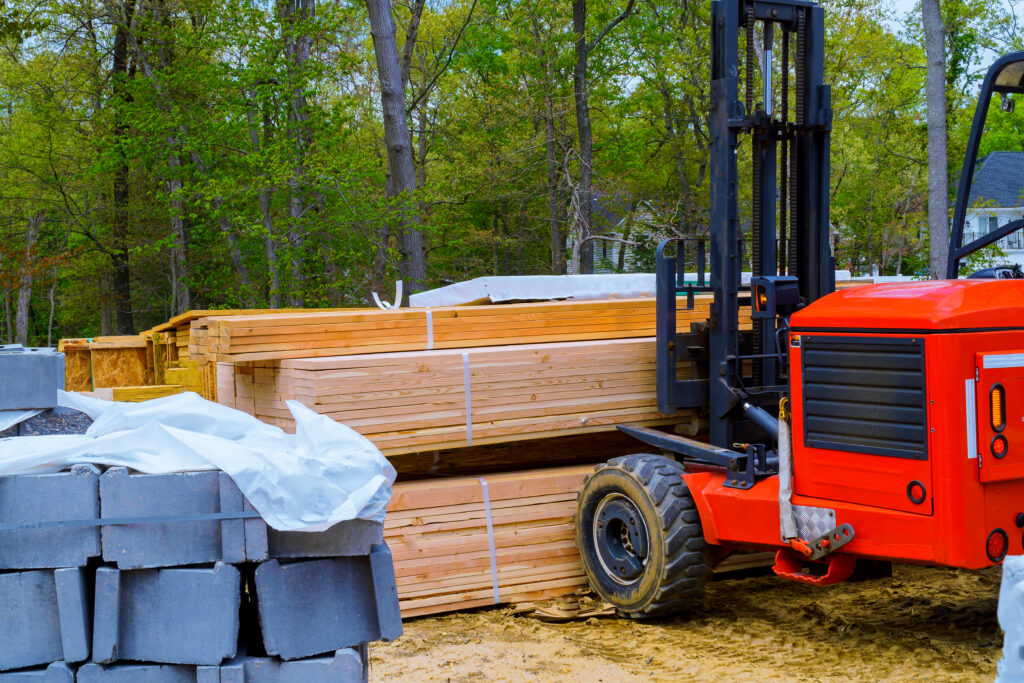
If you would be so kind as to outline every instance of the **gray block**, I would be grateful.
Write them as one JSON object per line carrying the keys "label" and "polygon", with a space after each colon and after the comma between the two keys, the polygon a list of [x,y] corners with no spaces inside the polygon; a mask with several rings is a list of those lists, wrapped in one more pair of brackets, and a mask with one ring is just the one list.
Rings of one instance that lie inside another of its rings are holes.
{"label": "gray block", "polygon": [[379,640],[392,641],[398,638],[402,633],[402,624],[396,580],[392,556],[387,545],[383,543],[372,548],[369,557],[373,579],[373,588],[376,602],[378,623],[380,631]]}
{"label": "gray block", "polygon": [[340,649],[330,656],[286,662],[271,658],[259,657],[241,657],[222,666],[220,670],[220,683],[360,683],[364,681],[362,658],[355,649]]}
{"label": "gray block", "polygon": [[44,668],[22,670],[14,672],[0,673],[0,683],[75,683],[75,673],[63,662],[55,662]]}
{"label": "gray block", "polygon": [[240,574],[233,566],[218,563],[213,569],[175,569],[122,571],[107,567],[97,568],[93,636],[93,662],[104,663],[123,660],[172,664],[217,665],[236,654],[239,626]]}
{"label": "gray block", "polygon": [[370,556],[300,561],[284,564],[272,560],[262,563],[255,572],[256,594],[265,649],[269,654],[290,660],[356,646],[364,642],[380,639],[381,633]]}
{"label": "gray block", "polygon": [[[355,519],[341,522],[322,532],[281,532],[268,527],[266,533],[269,558],[285,559],[355,556],[364,556],[369,554],[371,547],[383,542],[383,524],[371,521]],[[250,557],[250,561],[264,558]]]}
{"label": "gray block", "polygon": [[81,569],[65,569],[58,581],[53,570],[45,570],[0,574],[0,671],[48,664],[57,661],[82,661],[88,657],[87,636],[85,617],[89,607],[85,603],[84,576]]}
{"label": "gray block", "polygon": [[65,388],[65,361],[64,354],[50,348],[23,348],[19,345],[0,346],[0,410],[25,409],[43,409],[55,407],[57,403],[57,390]]}
{"label": "gray block", "polygon": [[89,663],[80,668],[77,675],[78,683],[220,683],[219,667],[207,666],[198,667],[175,665],[143,664],[114,665],[106,666],[93,663]]}
{"label": "gray block", "polygon": [[[0,524],[94,520],[99,517],[98,470],[88,465],[76,465],[68,472],[56,474],[7,476],[0,478]],[[58,528],[43,528],[0,531],[0,569],[37,569],[84,566],[90,558],[100,555],[100,535],[97,527],[80,527]]]}
{"label": "gray block", "polygon": [[[223,562],[243,562],[245,558],[244,521],[239,519],[103,526],[102,532],[103,560],[116,563],[120,569],[148,568]],[[169,517],[227,512],[241,512],[244,498],[229,477],[221,472],[193,472],[157,475],[129,474],[125,468],[111,468],[99,479],[102,518]]]}

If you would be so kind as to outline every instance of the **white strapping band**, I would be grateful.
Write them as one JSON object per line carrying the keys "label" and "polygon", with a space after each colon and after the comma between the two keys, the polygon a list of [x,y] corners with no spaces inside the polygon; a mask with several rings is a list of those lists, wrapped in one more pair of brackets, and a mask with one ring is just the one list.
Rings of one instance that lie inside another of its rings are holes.
{"label": "white strapping band", "polygon": [[434,332],[432,310],[428,308],[425,312],[426,316],[427,334],[427,349],[430,350],[434,349]]}
{"label": "white strapping band", "polygon": [[489,494],[488,483],[482,478],[478,478],[482,486],[483,498],[489,547],[492,582],[493,600],[495,604],[501,603],[497,564],[496,551],[493,528],[493,522]]}
{"label": "white strapping band", "polygon": [[467,446],[472,445],[472,417],[471,398],[470,373],[469,352],[462,353],[464,374],[464,394],[465,412],[466,434],[466,442]]}

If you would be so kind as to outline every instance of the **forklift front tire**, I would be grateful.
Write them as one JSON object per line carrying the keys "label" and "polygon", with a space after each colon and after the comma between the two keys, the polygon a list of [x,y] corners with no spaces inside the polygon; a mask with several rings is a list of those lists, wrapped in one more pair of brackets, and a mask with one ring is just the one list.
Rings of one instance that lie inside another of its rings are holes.
{"label": "forklift front tire", "polygon": [[579,495],[576,519],[576,540],[590,585],[604,600],[612,604],[621,615],[642,618],[666,615],[699,607],[703,601],[705,585],[712,574],[712,556],[703,536],[698,511],[682,476],[682,465],[668,458],[650,454],[637,454],[615,458],[595,468],[595,473],[587,478]]}

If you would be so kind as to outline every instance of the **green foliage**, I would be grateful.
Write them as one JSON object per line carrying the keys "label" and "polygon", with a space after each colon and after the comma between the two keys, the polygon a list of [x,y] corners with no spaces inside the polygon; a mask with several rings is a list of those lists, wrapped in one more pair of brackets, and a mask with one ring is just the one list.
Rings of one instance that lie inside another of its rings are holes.
{"label": "green foliage", "polygon": [[[386,161],[376,68],[364,2],[315,3],[315,12],[304,14],[300,0],[273,2],[94,0],[6,0],[0,12],[0,339],[11,339],[16,293],[32,277],[30,340],[43,343],[62,337],[115,332],[114,265],[123,249],[128,258],[135,329],[146,329],[179,311],[171,292],[188,288],[192,308],[364,305],[374,287],[389,295],[400,255],[380,235],[399,207],[385,199]],[[578,167],[572,77],[574,60],[571,3],[551,0],[455,0],[425,5],[410,58],[406,97],[418,188],[413,202],[427,235],[431,286],[489,274],[531,274],[558,271]],[[700,234],[709,221],[708,115],[711,5],[707,0],[644,1],[591,55],[588,74],[592,112],[597,226],[609,230],[625,214],[643,212],[643,223],[658,226],[634,238],[635,267],[649,269],[658,233]],[[826,67],[834,114],[831,188],[836,261],[857,273],[916,273],[927,249],[923,53],[915,14],[894,23],[883,0],[838,0],[826,4]],[[948,28],[951,170],[959,170],[985,51],[1018,41],[997,0],[955,0],[942,3]],[[1024,126],[1017,115],[991,118],[984,151],[1024,148]],[[624,9],[625,0],[590,0],[587,31],[593,33]],[[112,60],[118,28],[127,31],[128,70],[115,75]],[[408,35],[410,5],[395,5],[400,52]],[[29,221],[43,212],[36,242],[29,248]],[[128,216],[126,242],[119,243],[118,215]],[[739,157],[741,178],[750,176],[750,157]],[[750,204],[749,187],[741,182],[739,202]]]}

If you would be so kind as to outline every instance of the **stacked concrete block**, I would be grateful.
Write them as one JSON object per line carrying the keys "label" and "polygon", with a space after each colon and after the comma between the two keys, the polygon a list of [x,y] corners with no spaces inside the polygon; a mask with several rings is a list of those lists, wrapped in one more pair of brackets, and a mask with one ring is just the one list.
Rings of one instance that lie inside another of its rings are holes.
{"label": "stacked concrete block", "polygon": [[[244,519],[217,519],[215,515],[242,513],[244,498],[230,478],[222,472],[208,471],[153,475],[131,474],[124,468],[110,468],[100,479],[100,495],[102,503],[102,519],[122,521],[138,518],[169,521],[107,525],[102,530],[102,553],[104,561],[116,563],[119,569],[139,569],[215,563],[219,562],[238,563],[246,561],[245,524]],[[210,516],[208,520],[186,521],[179,518]]]}
{"label": "stacked concrete block", "polygon": [[57,406],[57,391],[65,387],[65,355],[51,348],[25,348],[19,345],[0,345],[0,410],[47,409]]}
{"label": "stacked concrete block", "polygon": [[[99,518],[98,469],[87,465],[76,465],[69,472],[54,474],[0,477],[0,570],[49,569],[85,566],[90,559],[100,555],[100,535],[97,526],[57,526],[53,524],[77,521],[87,522]],[[3,528],[26,524],[26,528]]]}
{"label": "stacked concrete block", "polygon": [[263,563],[255,571],[256,592],[264,643],[267,652],[288,660],[315,655],[376,640],[393,640],[402,633],[393,566],[387,545],[376,545],[368,555],[281,563],[274,559]]}
{"label": "stacked concrete block", "polygon": [[65,662],[55,662],[44,668],[0,673],[0,683],[75,683],[75,672]]}
{"label": "stacked concrete block", "polygon": [[239,627],[240,575],[236,567],[219,563],[212,568],[158,569],[124,571],[107,567],[97,568],[93,638],[93,662],[108,663],[123,660],[173,664],[218,665],[236,654]]}
{"label": "stacked concrete block", "polygon": [[[89,466],[75,466],[70,473],[0,477],[0,669],[2,681],[61,681],[69,669],[63,662],[80,662],[89,658],[91,599],[91,584],[84,566],[101,553],[98,528],[87,525],[99,517],[98,470]],[[69,522],[83,522],[82,526],[60,526]],[[38,666],[35,670],[9,671]]]}
{"label": "stacked concrete block", "polygon": [[345,521],[321,533],[281,532],[268,528],[228,476],[217,471],[156,475],[134,474],[123,468],[111,468],[101,475],[94,467],[80,467],[63,474],[0,478],[0,681],[178,683],[354,682],[367,680],[368,641],[394,639],[402,632],[393,567],[381,524],[360,520]]}
{"label": "stacked concrete block", "polygon": [[85,578],[81,569],[66,568],[55,570],[40,570],[0,574],[0,653],[0,671],[50,664],[56,661],[81,662],[89,657],[88,631]]}

